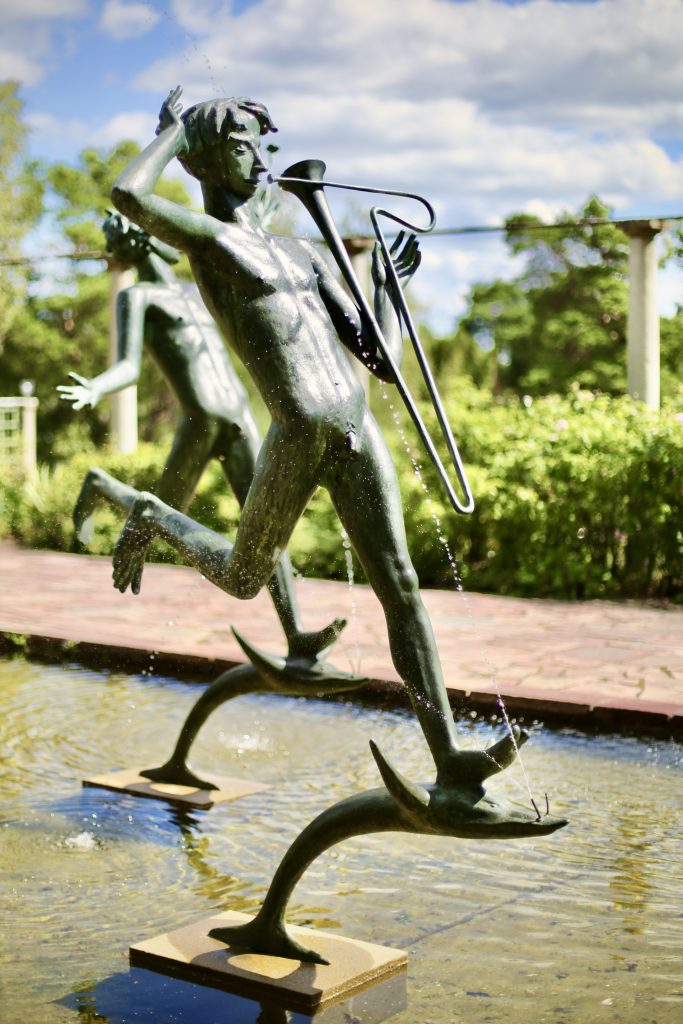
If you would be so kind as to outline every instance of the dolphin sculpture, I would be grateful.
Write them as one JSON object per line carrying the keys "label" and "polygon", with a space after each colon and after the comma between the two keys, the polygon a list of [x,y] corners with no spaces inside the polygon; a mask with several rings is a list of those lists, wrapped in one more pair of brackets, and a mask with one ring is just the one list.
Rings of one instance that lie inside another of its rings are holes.
{"label": "dolphin sculpture", "polygon": [[[251,664],[237,666],[220,675],[208,688],[193,706],[182,727],[172,755],[162,766],[142,770],[141,775],[152,780],[169,784],[185,785],[208,790],[217,788],[215,784],[196,775],[188,763],[190,749],[201,727],[215,709],[230,699],[251,693],[268,692],[294,696],[313,696],[344,692],[356,689],[366,682],[367,678],[345,672],[324,661],[320,656],[291,655],[286,657],[275,656],[254,647],[233,628],[232,632],[249,659]],[[345,620],[335,620],[335,639],[346,625]]]}
{"label": "dolphin sculpture", "polygon": [[567,825],[566,819],[521,808],[501,797],[486,794],[483,781],[512,762],[519,748],[529,737],[526,732],[514,727],[513,732],[486,750],[460,752],[461,776],[432,784],[416,784],[404,778],[371,740],[370,746],[386,788],[372,789],[345,799],[326,809],[305,828],[290,846],[277,869],[260,910],[252,920],[240,926],[218,927],[209,932],[211,937],[227,944],[255,952],[320,964],[328,963],[319,953],[302,945],[288,933],[285,922],[286,907],[296,885],[306,870],[317,857],[331,846],[356,835],[389,831],[446,836],[468,839],[500,839],[545,836]]}

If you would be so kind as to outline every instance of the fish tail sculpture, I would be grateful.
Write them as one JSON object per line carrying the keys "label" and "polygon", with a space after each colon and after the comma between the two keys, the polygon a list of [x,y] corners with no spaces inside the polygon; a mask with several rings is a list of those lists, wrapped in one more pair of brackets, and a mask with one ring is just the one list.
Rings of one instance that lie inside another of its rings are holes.
{"label": "fish tail sculpture", "polygon": [[499,839],[546,836],[565,826],[566,819],[518,807],[503,798],[486,794],[482,784],[483,779],[505,768],[515,756],[516,748],[527,740],[528,734],[516,728],[514,739],[507,737],[483,751],[461,751],[462,778],[423,785],[411,782],[399,772],[371,741],[371,749],[386,787],[366,791],[343,800],[326,809],[303,830],[287,851],[276,871],[261,908],[253,920],[241,926],[215,928],[208,934],[219,941],[256,952],[321,964],[327,962],[320,954],[301,945],[288,933],[285,922],[286,907],[296,884],[313,861],[331,846],[357,835],[389,831],[446,836],[468,839]]}
{"label": "fish tail sculpture", "polygon": [[142,770],[141,775],[154,781],[211,790],[217,785],[196,775],[188,761],[190,750],[200,729],[213,711],[227,701],[242,695],[265,692],[296,696],[312,696],[343,692],[355,689],[367,681],[367,677],[358,676],[345,672],[322,660],[319,654],[313,657],[300,654],[283,657],[272,655],[253,646],[233,628],[233,634],[249,659],[250,664],[238,666],[221,674],[198,699],[184,722],[171,757],[161,766]]}

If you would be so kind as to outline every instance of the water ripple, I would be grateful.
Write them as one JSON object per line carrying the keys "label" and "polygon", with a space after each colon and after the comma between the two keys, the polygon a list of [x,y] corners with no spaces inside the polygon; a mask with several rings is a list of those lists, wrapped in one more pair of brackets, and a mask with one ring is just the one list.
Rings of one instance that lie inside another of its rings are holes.
{"label": "water ripple", "polygon": [[[367,743],[374,737],[409,778],[430,780],[434,772],[418,727],[410,715],[339,703],[267,697],[242,698],[216,712],[203,729],[196,746],[196,767],[260,780],[272,787],[240,802],[189,815],[158,802],[79,787],[82,775],[165,760],[184,717],[201,690],[175,681],[13,662],[0,663],[5,708],[0,728],[4,799],[0,835],[0,864],[5,880],[0,909],[11,923],[11,949],[0,948],[7,984],[3,1021],[63,1022],[73,1015],[51,1001],[79,989],[93,993],[94,982],[125,968],[127,944],[228,907],[249,912],[256,910],[279,859],[303,826],[333,801],[380,783]],[[588,738],[569,732],[538,732],[525,750],[525,766],[534,792],[550,794],[552,812],[570,817],[572,827],[548,839],[503,843],[380,834],[355,838],[327,852],[307,871],[292,900],[288,919],[410,950],[410,1009],[394,1020],[451,1024],[454,1009],[467,1023],[598,1020],[623,1024],[680,1019],[683,888],[680,869],[680,745],[614,737]],[[473,721],[458,728],[464,745],[490,743],[491,728]],[[502,775],[491,786],[523,800],[518,788]]]}

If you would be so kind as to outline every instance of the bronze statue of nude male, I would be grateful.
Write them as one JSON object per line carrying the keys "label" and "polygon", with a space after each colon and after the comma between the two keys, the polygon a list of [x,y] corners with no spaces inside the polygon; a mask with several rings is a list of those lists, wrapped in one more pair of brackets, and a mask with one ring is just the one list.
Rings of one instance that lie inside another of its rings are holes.
{"label": "bronze statue of nude male", "polygon": [[[384,609],[393,663],[406,687],[436,766],[436,784],[420,788],[402,776],[376,748],[372,749],[387,790],[359,794],[323,813],[291,847],[275,877],[270,894],[256,920],[242,929],[215,929],[212,937],[265,952],[320,962],[320,956],[291,940],[283,923],[288,894],[314,856],[333,843],[355,833],[362,819],[364,831],[394,829],[483,838],[545,835],[565,825],[565,820],[520,809],[485,794],[483,780],[512,762],[525,734],[508,735],[486,750],[459,750],[436,645],[408,550],[396,472],[384,440],[345,354],[344,346],[382,379],[392,381],[392,372],[367,331],[364,319],[313,246],[304,241],[267,234],[254,216],[254,198],[266,167],[260,152],[261,137],[275,128],[265,107],[248,99],[223,99],[195,105],[182,114],[177,88],[162,105],[156,139],[130,164],[114,185],[112,199],[119,210],[151,234],[186,253],[205,303],[229,345],[238,353],[262,395],[273,420],[261,449],[233,544],[148,492],[137,495],[114,553],[114,586],[139,593],[147,548],[155,536],[163,538],[218,587],[237,598],[250,599],[269,581],[299,517],[318,485],[326,488],[367,577]],[[396,297],[379,251],[373,257],[374,311],[394,363],[400,365],[402,344]],[[175,158],[201,183],[205,212],[192,212],[153,194],[154,186],[166,166]],[[408,282],[420,260],[416,239],[412,236],[393,247],[391,258],[400,280]]]}
{"label": "bronze statue of nude male", "polygon": [[[96,405],[101,398],[135,383],[140,375],[143,347],[153,355],[180,407],[181,414],[170,451],[154,493],[177,510],[186,511],[210,459],[217,459],[241,507],[246,499],[262,441],[245,390],[230,361],[223,340],[194,287],[179,280],[171,267],[180,260],[180,253],[116,212],[110,212],[103,223],[107,249],[118,263],[135,267],[139,281],[119,293],[116,312],[118,361],[91,380],[71,372],[74,384],[57,387],[63,399],[72,402],[75,410]],[[267,585],[288,642],[290,656],[313,657],[331,645],[346,623],[340,618],[317,632],[304,632],[299,619],[288,554],[284,551]],[[80,539],[87,543],[94,511],[103,501],[128,513],[140,492],[98,468],[92,468],[86,475],[72,515]]]}
{"label": "bronze statue of nude male", "polygon": [[[233,544],[147,493],[137,497],[114,553],[114,582],[117,589],[139,591],[147,546],[156,535],[163,538],[216,585],[235,597],[250,599],[268,582],[303,510],[319,484],[326,487],[368,579],[384,608],[393,661],[409,692],[436,765],[439,780],[446,780],[458,756],[453,724],[431,626],[423,604],[407,546],[399,488],[391,456],[342,347],[346,346],[381,378],[383,365],[364,333],[356,308],[312,244],[267,234],[253,218],[251,205],[266,167],[260,153],[261,136],[274,128],[265,107],[248,100],[221,100],[196,105],[179,117],[177,89],[162,106],[158,136],[128,167],[113,186],[112,199],[117,208],[146,231],[187,254],[202,297],[228,344],[233,347],[254,379],[272,417]],[[206,213],[192,212],[152,193],[162,172],[174,157],[201,183]],[[374,254],[375,314],[399,364],[402,344],[399,326],[379,254]],[[407,280],[417,261],[417,243],[411,236],[397,259]]]}

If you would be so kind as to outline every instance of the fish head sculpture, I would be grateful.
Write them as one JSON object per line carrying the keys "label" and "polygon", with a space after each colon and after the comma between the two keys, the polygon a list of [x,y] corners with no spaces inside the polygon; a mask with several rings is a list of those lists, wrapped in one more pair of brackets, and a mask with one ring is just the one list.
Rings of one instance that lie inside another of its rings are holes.
{"label": "fish head sculpture", "polygon": [[371,740],[370,746],[383,780],[399,811],[402,829],[409,832],[476,839],[503,839],[548,835],[567,825],[567,819],[548,814],[542,816],[537,810],[519,806],[501,796],[487,793],[482,780],[509,764],[519,746],[529,737],[519,730],[484,751],[461,751],[463,773],[458,777],[454,769],[447,778],[437,778],[437,783],[425,785],[413,782],[404,777]]}

